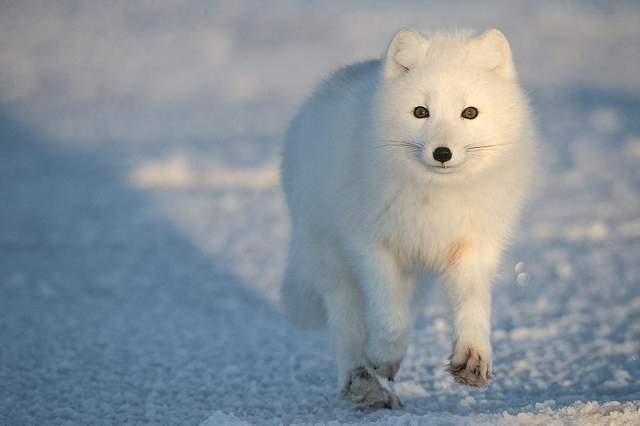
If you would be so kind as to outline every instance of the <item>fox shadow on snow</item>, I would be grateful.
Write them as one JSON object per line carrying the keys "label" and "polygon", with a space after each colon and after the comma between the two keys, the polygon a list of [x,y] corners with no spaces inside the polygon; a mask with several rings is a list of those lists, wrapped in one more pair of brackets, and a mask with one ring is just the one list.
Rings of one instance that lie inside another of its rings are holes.
{"label": "fox shadow on snow", "polygon": [[[256,418],[272,418],[277,410],[290,414],[313,411],[296,398],[291,389],[303,384],[308,399],[315,399],[314,407],[331,405],[324,395],[333,393],[333,376],[324,381],[323,373],[304,361],[314,349],[299,348],[300,337],[285,322],[278,310],[216,260],[203,254],[165,216],[153,197],[129,187],[113,153],[107,147],[69,147],[44,140],[4,113],[0,115],[0,192],[4,206],[0,211],[0,341],[4,342],[0,357],[0,420],[9,424],[63,422],[90,423],[99,419],[116,422],[198,423],[216,410]],[[313,338],[305,340],[313,347]]]}

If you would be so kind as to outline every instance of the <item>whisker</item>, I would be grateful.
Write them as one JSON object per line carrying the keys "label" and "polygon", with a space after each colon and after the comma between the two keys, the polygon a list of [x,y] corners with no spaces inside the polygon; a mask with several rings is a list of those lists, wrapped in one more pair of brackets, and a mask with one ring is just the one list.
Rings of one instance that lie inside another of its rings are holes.
{"label": "whisker", "polygon": [[492,148],[510,145],[516,144],[514,143],[500,143],[502,144],[498,144],[478,145],[470,144],[463,147],[467,150],[481,149],[488,148]]}
{"label": "whisker", "polygon": [[494,151],[498,150],[496,148],[488,147],[486,148],[481,148],[467,149],[464,151],[468,152],[483,151]]}
{"label": "whisker", "polygon": [[393,144],[385,144],[375,145],[375,147],[415,147],[417,148],[418,146],[410,144],[407,144],[395,143]]}
{"label": "whisker", "polygon": [[390,143],[396,143],[409,144],[418,146],[422,146],[422,143],[410,140],[394,140],[390,139],[388,140],[380,140],[377,142]]}
{"label": "whisker", "polygon": [[408,150],[409,152],[416,153],[420,152],[423,148],[423,145],[417,142],[408,140],[382,140],[383,143],[374,146],[374,148],[399,148]]}

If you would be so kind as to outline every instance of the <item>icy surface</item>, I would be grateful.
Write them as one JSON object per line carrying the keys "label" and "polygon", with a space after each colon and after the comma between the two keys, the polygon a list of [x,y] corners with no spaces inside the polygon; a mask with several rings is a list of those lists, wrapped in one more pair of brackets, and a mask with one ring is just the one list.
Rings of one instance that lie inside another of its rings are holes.
{"label": "icy surface", "polygon": [[[636,2],[528,2],[449,2],[446,6],[407,2],[268,2],[117,2],[28,1],[0,6],[0,424],[277,424],[281,423],[466,424],[640,424],[640,73],[640,8]],[[336,399],[335,369],[324,336],[292,330],[279,312],[277,296],[288,232],[286,213],[278,186],[277,156],[285,124],[314,85],[336,66],[379,54],[393,31],[400,28],[436,29],[500,26],[510,37],[523,82],[531,95],[542,137],[540,184],[494,291],[495,380],[485,391],[460,387],[444,371],[452,331],[437,287],[415,323],[412,345],[394,386],[407,408],[396,412],[359,413]]]}

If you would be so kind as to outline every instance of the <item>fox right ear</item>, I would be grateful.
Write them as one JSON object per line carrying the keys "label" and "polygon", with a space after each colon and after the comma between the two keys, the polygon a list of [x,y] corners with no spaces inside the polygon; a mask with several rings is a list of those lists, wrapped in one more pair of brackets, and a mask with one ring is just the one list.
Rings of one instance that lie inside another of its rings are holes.
{"label": "fox right ear", "polygon": [[490,29],[473,41],[472,45],[479,59],[486,67],[504,77],[511,78],[515,78],[516,73],[512,58],[511,50],[506,36],[499,29]]}
{"label": "fox right ear", "polygon": [[420,34],[414,31],[399,31],[394,36],[387,49],[384,62],[384,76],[388,79],[396,77],[410,70],[426,53],[428,45],[428,41]]}

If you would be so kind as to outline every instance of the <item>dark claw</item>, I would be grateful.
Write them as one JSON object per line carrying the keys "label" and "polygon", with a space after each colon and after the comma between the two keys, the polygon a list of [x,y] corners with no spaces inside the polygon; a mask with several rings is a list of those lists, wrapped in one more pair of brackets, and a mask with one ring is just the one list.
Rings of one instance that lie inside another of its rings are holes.
{"label": "dark claw", "polygon": [[393,376],[389,376],[388,379],[391,383],[392,382],[394,381],[394,377]]}
{"label": "dark claw", "polygon": [[357,370],[356,374],[362,379],[367,380],[371,378],[371,376],[367,370],[363,367],[362,367],[358,369]]}
{"label": "dark claw", "polygon": [[451,365],[446,367],[446,371],[453,373],[459,372],[463,370],[464,370],[465,366],[464,364],[459,364],[461,365]]}
{"label": "dark claw", "polygon": [[473,372],[474,375],[478,377],[479,377],[481,372],[479,367],[476,367]]}

